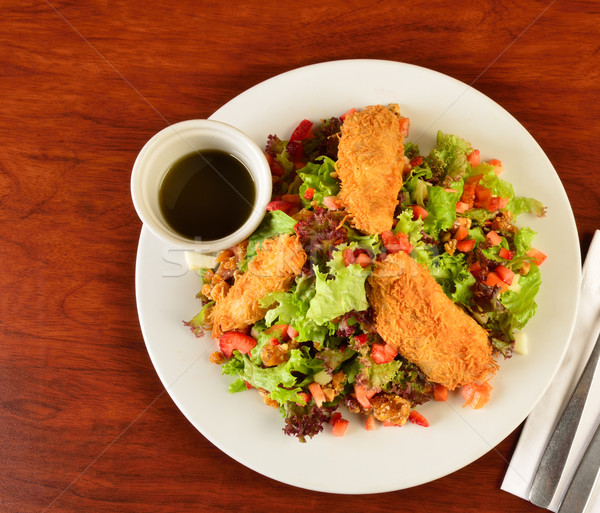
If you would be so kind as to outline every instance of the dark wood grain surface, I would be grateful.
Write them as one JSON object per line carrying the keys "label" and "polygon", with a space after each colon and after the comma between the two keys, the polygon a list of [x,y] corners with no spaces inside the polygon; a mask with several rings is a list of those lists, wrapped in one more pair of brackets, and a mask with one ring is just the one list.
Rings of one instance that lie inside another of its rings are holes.
{"label": "dark wood grain surface", "polygon": [[[572,204],[584,257],[594,230],[600,227],[600,177],[598,166],[600,83],[600,5],[593,1],[484,1],[344,2],[206,1],[4,0],[0,10],[0,512],[104,512],[339,511],[352,512],[417,511],[421,513],[532,512],[540,509],[499,489],[518,437],[519,429],[480,459],[443,479],[408,490],[367,496],[333,495],[302,490],[264,478],[223,454],[192,427],[164,390],[146,352],[136,313],[134,282],[136,250],[141,226],[130,201],[129,180],[134,159],[145,142],[166,125],[186,119],[207,117],[238,93],[276,74],[311,63],[348,58],[377,58],[407,62],[434,69],[470,84],[506,108],[529,130],[554,164]],[[357,468],[338,471],[376,473],[376,468]]]}

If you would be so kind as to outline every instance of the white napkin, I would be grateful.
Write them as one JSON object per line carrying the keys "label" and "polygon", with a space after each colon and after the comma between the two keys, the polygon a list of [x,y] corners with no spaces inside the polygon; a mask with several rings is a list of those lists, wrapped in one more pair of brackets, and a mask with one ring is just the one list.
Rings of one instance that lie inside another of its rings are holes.
{"label": "white napkin", "polygon": [[[528,500],[531,484],[544,450],[558,420],[578,381],[600,331],[600,230],[596,230],[583,267],[581,296],[576,323],[568,351],[552,384],[526,421],[517,446],[502,484],[502,489]],[[600,370],[595,376],[591,387],[592,393],[588,396],[579,427],[576,434],[557,490],[549,507],[553,512],[557,510],[582,456],[593,434],[600,417]],[[600,512],[600,497],[598,482],[586,512]]]}

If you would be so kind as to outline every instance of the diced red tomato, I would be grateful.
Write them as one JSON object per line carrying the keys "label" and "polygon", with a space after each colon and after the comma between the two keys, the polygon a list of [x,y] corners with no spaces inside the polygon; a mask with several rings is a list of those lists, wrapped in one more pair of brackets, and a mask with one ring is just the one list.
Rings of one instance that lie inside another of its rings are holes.
{"label": "diced red tomato", "polygon": [[474,261],[469,267],[470,272],[474,275],[476,275],[480,272],[481,268],[481,263],[478,261]]}
{"label": "diced red tomato", "polygon": [[526,252],[527,255],[533,258],[535,262],[538,266],[542,264],[546,259],[547,255],[535,248],[531,248],[530,250]]}
{"label": "diced red tomato", "polygon": [[323,205],[327,208],[331,210],[337,210],[341,208],[341,204],[339,200],[336,196],[328,196],[324,198],[323,199]]}
{"label": "diced red tomato", "polygon": [[500,265],[495,268],[495,272],[501,280],[510,286],[512,284],[515,274],[512,270],[503,265]]}
{"label": "diced red tomato", "polygon": [[285,201],[292,203],[296,205],[300,205],[302,204],[300,196],[297,194],[285,194],[280,197],[280,200]]}
{"label": "diced red tomato", "polygon": [[[466,180],[464,185],[462,194],[459,203],[464,203],[467,207],[460,207],[463,212],[472,208],[474,203],[475,197],[475,189],[479,182],[483,178],[483,174],[479,174],[470,177]],[[457,203],[457,212],[459,206]]]}
{"label": "diced red tomato", "polygon": [[219,349],[227,358],[231,358],[233,354],[233,351],[237,349],[240,353],[247,354],[256,346],[257,341],[252,337],[243,333],[235,331],[229,331],[222,335],[219,340]]}
{"label": "diced red tomato", "polygon": [[498,175],[500,174],[505,170],[501,161],[497,159],[490,159],[489,164],[493,166],[495,174]]}
{"label": "diced red tomato", "polygon": [[313,123],[306,119],[302,120],[293,132],[290,138],[290,142],[296,141],[300,141],[306,139],[310,134],[310,130],[312,129]]}
{"label": "diced red tomato", "polygon": [[308,387],[309,390],[317,406],[320,407],[325,401],[325,396],[322,389],[321,385],[316,382],[312,382]]}
{"label": "diced red tomato", "polygon": [[371,409],[371,405],[369,399],[375,395],[375,391],[367,389],[364,385],[359,384],[355,384],[354,389],[357,400],[362,407],[366,409]]}
{"label": "diced red tomato", "polygon": [[422,414],[415,410],[411,410],[408,419],[410,422],[424,427],[428,427],[429,425],[428,421],[426,419]]}
{"label": "diced red tomato", "polygon": [[397,352],[395,348],[386,343],[374,343],[371,347],[371,357],[373,361],[377,364],[389,363],[397,356]]}
{"label": "diced red tomato", "polygon": [[467,160],[471,166],[476,166],[480,164],[480,151],[476,149],[475,149],[467,156]]}
{"label": "diced red tomato", "polygon": [[505,198],[494,196],[488,200],[487,204],[484,208],[492,212],[503,209],[507,206],[509,199]]}
{"label": "diced red tomato", "polygon": [[339,117],[339,119],[343,122],[347,116],[356,112],[357,110],[356,108],[352,108],[346,112]]}
{"label": "diced red tomato", "polygon": [[410,168],[419,166],[423,161],[423,157],[421,156],[415,156],[417,157],[413,157],[410,161],[410,165],[412,167]]}
{"label": "diced red tomato", "polygon": [[371,431],[376,429],[376,420],[374,416],[373,415],[369,415],[366,420],[365,425],[366,430],[370,430]]}
{"label": "diced red tomato", "polygon": [[404,137],[408,137],[409,133],[410,121],[410,119],[406,117],[400,117],[399,122],[400,120],[399,128],[400,132],[403,136]]}
{"label": "diced red tomato", "polygon": [[436,384],[433,389],[434,397],[435,401],[446,401],[448,397],[448,388],[441,384]]}
{"label": "diced red tomato", "polygon": [[367,343],[367,335],[363,333],[364,334],[357,335],[355,338],[359,346],[361,346]]}
{"label": "diced red tomato", "polygon": [[383,244],[390,253],[396,253],[402,251],[409,253],[412,251],[413,247],[409,242],[408,235],[402,232],[395,234],[389,230],[385,231],[381,234]]}
{"label": "diced red tomato", "polygon": [[456,246],[456,250],[463,252],[468,252],[474,249],[476,244],[476,243],[475,239],[466,239],[458,242]]}
{"label": "diced red tomato", "polygon": [[356,256],[355,262],[364,268],[368,267],[372,262],[372,258],[366,253],[361,253]]}
{"label": "diced red tomato", "polygon": [[486,236],[486,238],[490,243],[493,246],[499,245],[502,241],[502,237],[496,232],[492,229]]}
{"label": "diced red tomato", "polygon": [[487,381],[481,384],[473,383],[469,383],[463,386],[461,390],[461,393],[466,402],[462,407],[471,406],[475,409],[481,409],[489,400],[492,387]]}
{"label": "diced red tomato", "polygon": [[285,324],[278,324],[270,327],[265,330],[265,333],[270,334],[276,331],[280,331],[281,335],[280,335],[282,340],[287,340],[289,339],[288,332],[289,325]]}
{"label": "diced red tomato", "polygon": [[272,176],[281,177],[285,174],[285,171],[282,166],[281,166],[276,162],[273,159],[270,164],[270,168]]}
{"label": "diced red tomato", "polygon": [[491,287],[497,286],[501,288],[501,292],[505,292],[508,288],[508,284],[502,280],[500,278],[495,272],[489,272],[486,279],[483,283]]}
{"label": "diced red tomato", "polygon": [[473,205],[476,208],[487,208],[490,200],[492,196],[491,190],[488,188],[478,184],[476,185],[474,190],[475,198]]}
{"label": "diced red tomato", "polygon": [[424,220],[429,214],[427,210],[419,205],[414,205],[412,206],[413,214],[413,220],[419,219],[419,218]]}
{"label": "diced red tomato", "polygon": [[471,207],[469,204],[462,201],[458,201],[456,204],[456,212],[459,213],[463,213],[469,210]]}
{"label": "diced red tomato", "polygon": [[332,433],[335,436],[339,437],[343,437],[344,436],[346,431],[349,424],[349,421],[345,419],[341,418],[340,418],[333,424]]}
{"label": "diced red tomato", "polygon": [[291,216],[291,215],[295,214],[298,210],[298,206],[294,203],[288,201],[280,200],[275,200],[270,202],[267,206],[267,211],[271,211],[280,210],[287,214]]}
{"label": "diced red tomato", "polygon": [[315,190],[314,188],[307,188],[304,193],[304,199],[306,199],[308,201],[312,200],[314,198]]}
{"label": "diced red tomato", "polygon": [[251,389],[255,387],[251,384],[251,383],[246,380],[244,380],[245,385],[247,389]]}
{"label": "diced red tomato", "polygon": [[311,398],[310,394],[306,392],[299,392],[298,395],[303,399],[304,403],[296,403],[299,405],[308,404]]}
{"label": "diced red tomato", "polygon": [[290,325],[288,327],[287,333],[289,338],[292,339],[293,339],[299,336],[299,332],[294,328]]}
{"label": "diced red tomato", "polygon": [[465,239],[468,235],[468,229],[464,226],[460,225],[457,229],[454,235],[454,239],[458,241],[461,241]]}
{"label": "diced red tomato", "polygon": [[333,424],[343,417],[342,416],[341,412],[334,412],[331,417],[329,421],[332,425]]}
{"label": "diced red tomato", "polygon": [[514,256],[514,252],[502,247],[499,251],[499,256],[504,259],[507,260],[512,260],[512,259]]}
{"label": "diced red tomato", "polygon": [[356,260],[354,253],[354,250],[350,248],[346,248],[343,252],[344,263],[346,267],[349,265],[354,264]]}
{"label": "diced red tomato", "polygon": [[276,338],[272,338],[268,340],[268,344],[272,346],[275,346],[280,344],[279,340]]}

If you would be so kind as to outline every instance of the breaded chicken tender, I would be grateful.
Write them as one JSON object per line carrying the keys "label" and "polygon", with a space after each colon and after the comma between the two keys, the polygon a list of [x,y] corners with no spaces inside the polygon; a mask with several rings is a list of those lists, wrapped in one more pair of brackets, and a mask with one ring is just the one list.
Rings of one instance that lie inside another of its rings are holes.
{"label": "breaded chicken tender", "polygon": [[408,120],[400,116],[400,110],[398,104],[391,104],[388,108],[381,105],[369,106],[360,111],[347,115],[342,125],[338,151],[337,172],[341,182],[339,197],[355,228],[367,234],[375,234],[392,228],[394,212],[398,202],[398,195],[402,186],[402,174],[404,162],[403,132]]}
{"label": "breaded chicken tender", "polygon": [[216,302],[212,310],[211,319],[213,325],[212,332],[213,337],[217,338],[227,331],[244,329],[263,318],[268,310],[259,306],[259,300],[268,293],[288,290],[295,278],[301,271],[307,256],[295,235],[284,234],[264,241],[261,248],[257,248],[257,255],[249,262],[247,272],[237,278],[233,286],[219,297],[213,297]]}
{"label": "breaded chicken tender", "polygon": [[447,297],[443,290],[426,269],[405,253],[401,252],[390,255],[375,265],[374,271],[368,280],[367,293],[375,314],[375,325],[378,333],[386,342],[396,348],[401,355],[418,366],[430,381],[444,385],[451,390],[471,382],[484,381],[496,373],[498,366],[492,355],[492,348],[485,330]]}

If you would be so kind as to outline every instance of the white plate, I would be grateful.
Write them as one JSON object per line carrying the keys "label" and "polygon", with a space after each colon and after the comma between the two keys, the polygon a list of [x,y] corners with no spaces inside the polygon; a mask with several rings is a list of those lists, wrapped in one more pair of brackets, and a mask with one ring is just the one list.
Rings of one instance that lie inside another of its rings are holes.
{"label": "white plate", "polygon": [[428,482],[460,469],[492,449],[525,419],[552,380],[566,350],[574,322],[579,293],[581,263],[576,226],[565,191],[548,158],[524,127],[495,102],[463,83],[434,71],[396,62],[369,60],[349,60],[316,64],[276,76],[239,95],[216,112],[211,118],[233,124],[264,146],[269,133],[286,139],[298,122],[305,118],[316,120],[340,115],[352,107],[397,102],[411,121],[410,139],[418,142],[422,152],[430,150],[437,130],[461,135],[481,151],[482,159],[501,158],[506,170],[502,177],[512,182],[517,194],[539,198],[548,208],[548,217],[541,219],[525,215],[519,220],[538,232],[535,245],[549,256],[542,268],[543,283],[538,299],[538,313],[526,328],[531,348],[528,357],[517,355],[501,364],[501,370],[492,382],[494,388],[491,401],[482,411],[463,407],[459,393],[444,404],[432,402],[419,408],[431,424],[427,429],[410,423],[401,428],[380,427],[374,432],[366,431],[361,419],[347,415],[352,420],[344,438],[334,438],[327,429],[304,445],[282,433],[283,421],[278,410],[265,406],[256,391],[228,394],[227,386],[231,378],[222,376],[218,365],[209,363],[208,357],[216,347],[211,340],[197,340],[183,324],[199,311],[200,303],[193,298],[200,288],[199,278],[185,267],[184,254],[161,243],[143,227],[137,256],[136,291],[139,316],[146,345],[159,377],[181,411],[204,436],[232,458],[263,475],[296,486],[319,491],[352,494],[373,493],[403,489]]}

